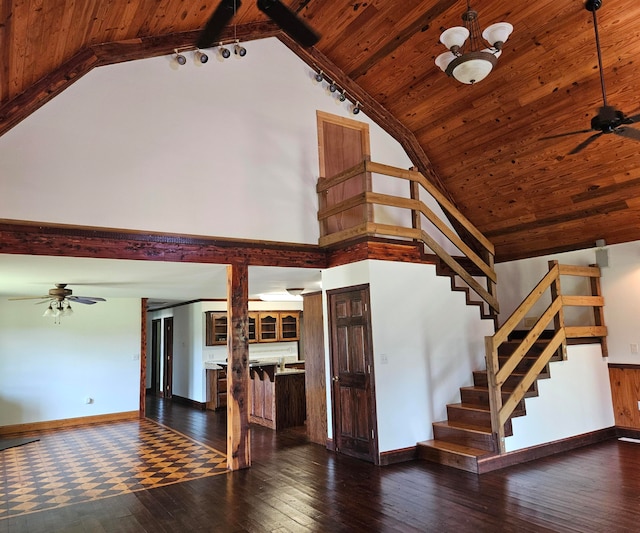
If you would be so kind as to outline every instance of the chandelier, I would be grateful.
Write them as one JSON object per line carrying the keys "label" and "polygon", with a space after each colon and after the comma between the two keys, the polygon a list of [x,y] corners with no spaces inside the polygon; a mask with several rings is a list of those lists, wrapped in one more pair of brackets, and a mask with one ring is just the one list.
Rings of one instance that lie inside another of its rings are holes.
{"label": "chandelier", "polygon": [[[435,60],[436,65],[449,76],[464,84],[474,84],[486,78],[497,63],[497,58],[501,55],[503,46],[513,30],[513,26],[505,22],[501,22],[490,25],[481,34],[478,19],[478,13],[470,7],[470,0],[467,0],[467,9],[462,16],[464,26],[453,27],[446,30],[440,35],[440,42],[447,47],[448,51],[441,54]],[[490,46],[486,46],[481,39],[480,35]]]}

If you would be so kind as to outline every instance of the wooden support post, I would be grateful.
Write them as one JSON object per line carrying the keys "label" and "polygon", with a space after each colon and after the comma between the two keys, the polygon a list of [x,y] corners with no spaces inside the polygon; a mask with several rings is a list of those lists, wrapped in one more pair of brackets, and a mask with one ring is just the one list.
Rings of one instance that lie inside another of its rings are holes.
{"label": "wooden support post", "polygon": [[[605,326],[604,315],[604,307],[600,306],[593,306],[594,318],[594,324],[597,326]],[[600,276],[596,277],[590,277],[591,292],[592,296],[602,296],[600,280]],[[600,337],[602,356],[604,357],[608,357],[607,337]],[[598,264],[592,264],[591,267],[598,267]]]}
{"label": "wooden support post", "polygon": [[502,384],[497,382],[496,377],[499,369],[498,350],[494,342],[493,337],[485,336],[485,352],[488,383],[488,390],[490,409],[492,432],[495,441],[496,451],[501,454],[505,452],[505,432],[504,425],[500,423],[500,412],[502,408],[502,392],[501,390]]}
{"label": "wooden support post", "polygon": [[[557,278],[553,280],[550,286],[552,304],[557,298],[562,298],[562,296],[560,277],[559,271]],[[564,316],[564,306],[561,305],[558,312],[554,317],[554,328],[556,334],[561,330],[564,330],[565,325]],[[558,350],[558,354],[563,360],[567,360],[566,338],[559,347]],[[550,272],[558,263],[558,261],[553,260],[548,262]]]}
{"label": "wooden support post", "polygon": [[227,381],[227,466],[229,470],[235,470],[251,467],[250,444],[249,409],[249,361],[248,338],[248,264],[232,264],[227,267],[227,306],[228,328],[227,344],[228,354]]}

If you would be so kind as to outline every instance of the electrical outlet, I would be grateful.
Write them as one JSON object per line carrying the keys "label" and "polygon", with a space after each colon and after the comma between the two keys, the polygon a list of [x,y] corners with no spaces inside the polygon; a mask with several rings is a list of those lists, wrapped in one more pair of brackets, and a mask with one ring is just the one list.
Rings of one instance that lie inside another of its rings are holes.
{"label": "electrical outlet", "polygon": [[638,354],[639,352],[639,345],[636,343],[631,343],[630,346],[630,352],[633,354]]}
{"label": "electrical outlet", "polygon": [[524,320],[524,327],[529,328],[533,327],[536,323],[538,321],[538,317],[525,317]]}
{"label": "electrical outlet", "polygon": [[380,360],[381,364],[388,364],[388,356],[386,354],[382,354],[380,357]]}

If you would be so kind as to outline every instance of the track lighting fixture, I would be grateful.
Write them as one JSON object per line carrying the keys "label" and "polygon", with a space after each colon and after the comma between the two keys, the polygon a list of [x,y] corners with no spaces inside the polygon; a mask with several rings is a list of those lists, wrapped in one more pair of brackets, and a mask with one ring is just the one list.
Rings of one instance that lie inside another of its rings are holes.
{"label": "track lighting fixture", "polygon": [[178,50],[174,50],[174,59],[177,63],[179,65],[185,65],[187,60],[185,56],[178,52]]}
{"label": "track lighting fixture", "polygon": [[222,43],[220,43],[219,48],[219,52],[221,56],[223,59],[227,59],[230,57],[231,53],[229,49],[225,47],[224,47]]}
{"label": "track lighting fixture", "polygon": [[209,58],[208,59],[208,55],[203,52],[199,50],[196,50],[194,54],[195,59],[197,63],[199,63],[203,64],[207,62]]}
{"label": "track lighting fixture", "polygon": [[346,99],[347,98],[344,89],[340,94],[338,98],[338,99],[340,102],[344,102]]}
{"label": "track lighting fixture", "polygon": [[245,48],[239,44],[239,41],[236,41],[236,43],[234,46],[234,53],[240,57],[244,57],[245,56],[247,52]]}
{"label": "track lighting fixture", "polygon": [[321,82],[323,81],[324,77],[322,70],[321,70],[315,74],[315,80],[320,83]]}
{"label": "track lighting fixture", "polygon": [[352,109],[352,113],[355,115],[360,113],[361,109],[359,101],[355,103]]}
{"label": "track lighting fixture", "polygon": [[337,89],[337,84],[336,86],[335,82],[331,82],[329,86],[329,88],[330,92],[335,93]]}

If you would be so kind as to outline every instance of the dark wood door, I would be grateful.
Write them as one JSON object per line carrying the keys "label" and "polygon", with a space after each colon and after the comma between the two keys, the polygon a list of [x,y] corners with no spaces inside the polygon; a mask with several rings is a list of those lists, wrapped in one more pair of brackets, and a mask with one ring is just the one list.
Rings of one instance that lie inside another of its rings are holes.
{"label": "dark wood door", "polygon": [[378,463],[372,344],[370,326],[369,299],[369,288],[365,286],[328,292],[330,310],[331,342],[332,394],[335,451]]}
{"label": "dark wood door", "polygon": [[161,319],[153,319],[151,326],[152,339],[151,342],[151,363],[150,367],[151,375],[150,389],[149,393],[153,395],[158,395],[160,392],[160,386],[159,379],[161,344]]}
{"label": "dark wood door", "polygon": [[166,398],[172,398],[172,372],[173,350],[173,317],[168,317],[163,319],[164,339],[164,361],[163,384],[163,396]]}
{"label": "dark wood door", "polygon": [[[325,178],[329,178],[370,158],[369,135],[368,124],[317,111],[318,126],[320,175]],[[327,209],[371,189],[369,173],[362,173],[331,188],[320,197],[320,209]],[[368,206],[356,206],[329,217],[321,225],[321,236],[326,235],[357,226],[370,219]]]}

